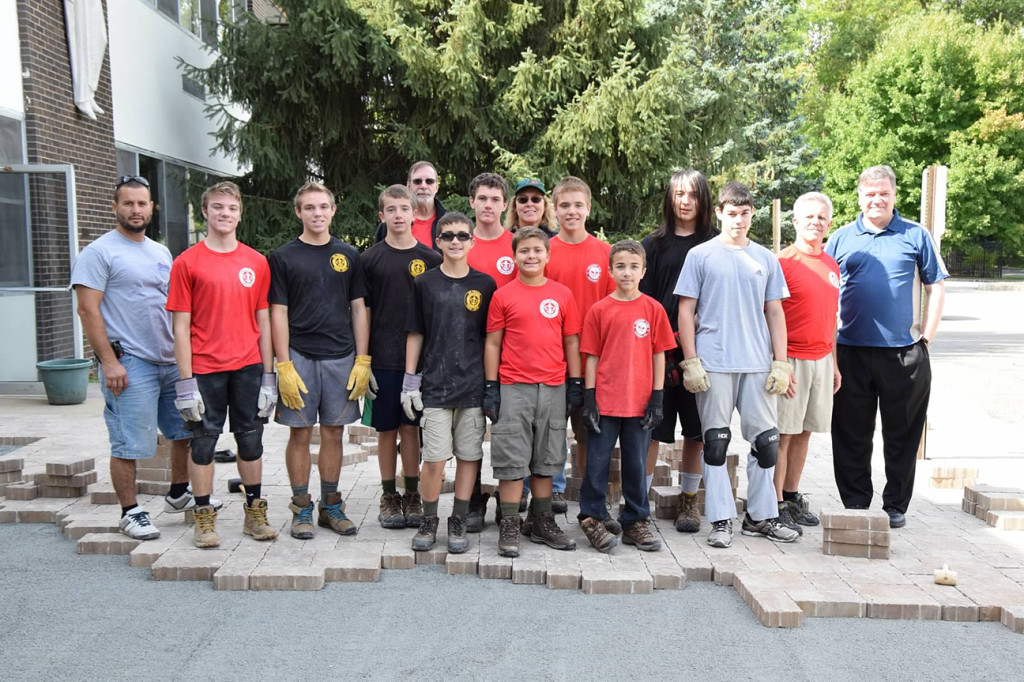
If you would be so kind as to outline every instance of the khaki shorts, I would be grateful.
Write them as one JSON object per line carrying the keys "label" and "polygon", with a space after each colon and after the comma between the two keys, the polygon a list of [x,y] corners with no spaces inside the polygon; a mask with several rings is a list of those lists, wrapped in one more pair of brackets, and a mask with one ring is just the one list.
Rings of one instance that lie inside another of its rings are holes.
{"label": "khaki shorts", "polygon": [[780,434],[798,434],[804,431],[820,433],[830,433],[833,404],[833,356],[829,354],[818,360],[789,359],[796,379],[796,395],[789,400],[783,396],[778,396],[778,422]]}
{"label": "khaki shorts", "polygon": [[491,426],[491,460],[494,478],[501,480],[517,480],[532,475],[552,477],[564,470],[566,459],[566,385],[552,386],[541,384],[512,384],[500,386],[501,400],[499,420]]}
{"label": "khaki shorts", "polygon": [[485,418],[481,408],[449,409],[425,407],[420,420],[422,432],[422,459],[426,462],[444,462],[455,456],[458,460],[471,461],[480,461],[483,457],[482,445],[485,432]]}

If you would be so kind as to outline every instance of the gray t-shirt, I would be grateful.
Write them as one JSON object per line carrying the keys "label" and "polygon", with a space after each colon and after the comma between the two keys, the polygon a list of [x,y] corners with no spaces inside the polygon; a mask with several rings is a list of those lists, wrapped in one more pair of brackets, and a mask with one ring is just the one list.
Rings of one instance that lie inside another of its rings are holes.
{"label": "gray t-shirt", "polygon": [[71,285],[80,285],[103,292],[100,309],[110,340],[119,340],[127,353],[156,364],[165,365],[174,363],[171,313],[165,310],[169,286],[172,256],[166,247],[148,238],[141,242],[130,240],[114,229],[100,237],[85,247],[76,259],[71,275]]}
{"label": "gray t-shirt", "polygon": [[730,247],[717,238],[693,248],[687,256],[674,291],[676,295],[697,299],[696,350],[706,370],[725,373],[770,372],[772,359],[771,340],[764,312],[765,302],[787,298],[789,294],[779,262],[769,250],[753,242],[744,247]]}

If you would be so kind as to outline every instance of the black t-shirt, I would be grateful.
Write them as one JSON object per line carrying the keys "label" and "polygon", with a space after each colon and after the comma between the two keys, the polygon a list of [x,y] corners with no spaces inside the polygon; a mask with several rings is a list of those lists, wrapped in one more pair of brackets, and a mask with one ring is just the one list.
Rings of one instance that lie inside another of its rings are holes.
{"label": "black t-shirt", "polygon": [[493,279],[487,274],[471,269],[466,277],[458,279],[447,276],[439,268],[430,271],[415,280],[413,287],[413,302],[408,311],[406,330],[424,335],[421,362],[423,376],[421,392],[424,406],[450,409],[482,406],[484,375],[483,356],[487,317],[490,301],[497,287]]}
{"label": "black t-shirt", "polygon": [[407,311],[411,301],[413,280],[441,263],[442,257],[439,253],[418,243],[411,248],[402,250],[394,248],[384,240],[375,244],[362,254],[361,258],[369,293],[367,301],[371,309],[370,350],[373,369],[405,370],[406,331],[405,327]]}
{"label": "black t-shirt", "polygon": [[691,249],[703,242],[696,234],[687,236],[671,235],[657,241],[650,234],[641,241],[646,255],[646,273],[639,287],[641,292],[650,296],[662,304],[666,311],[673,331],[678,331],[678,297],[673,293],[686,256]]}
{"label": "black t-shirt", "polygon": [[354,341],[349,301],[367,297],[368,291],[359,254],[355,248],[333,236],[326,245],[310,245],[297,238],[276,249],[270,256],[271,283],[268,298],[270,304],[288,305],[289,346],[310,359],[325,359],[346,357],[354,352]]}

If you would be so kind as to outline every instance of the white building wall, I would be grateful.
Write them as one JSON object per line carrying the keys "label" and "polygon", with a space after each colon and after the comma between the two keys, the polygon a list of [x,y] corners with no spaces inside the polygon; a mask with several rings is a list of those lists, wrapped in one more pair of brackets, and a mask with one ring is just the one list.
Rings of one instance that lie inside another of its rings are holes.
{"label": "white building wall", "polygon": [[24,115],[24,106],[22,86],[22,67],[20,56],[19,26],[17,16],[16,0],[0,0],[0,110],[10,113]]}

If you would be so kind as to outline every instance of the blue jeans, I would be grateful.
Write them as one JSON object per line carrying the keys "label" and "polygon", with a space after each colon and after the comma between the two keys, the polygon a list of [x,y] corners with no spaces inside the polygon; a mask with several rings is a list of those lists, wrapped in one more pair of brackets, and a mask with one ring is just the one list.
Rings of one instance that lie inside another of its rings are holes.
{"label": "blue jeans", "polygon": [[600,416],[600,433],[589,431],[588,436],[587,465],[580,492],[580,521],[588,517],[604,520],[607,513],[605,505],[609,478],[611,453],[618,440],[620,447],[622,489],[626,504],[619,520],[623,525],[649,518],[650,512],[646,484],[646,465],[648,448],[651,441],[651,432],[642,429],[640,417],[618,417]]}
{"label": "blue jeans", "polygon": [[[566,480],[565,469],[563,468],[560,472],[553,477],[553,493],[564,493],[566,488]],[[530,492],[530,477],[523,478],[523,497],[525,498]],[[569,462],[569,450],[568,443],[567,440],[565,444],[566,450],[566,461]]]}
{"label": "blue jeans", "polygon": [[174,404],[175,396],[175,382],[179,379],[176,365],[157,365],[127,353],[119,360],[127,373],[128,387],[117,396],[107,389],[100,364],[99,380],[105,403],[104,416],[108,430],[112,457],[123,459],[140,459],[153,457],[157,446],[157,428],[169,440],[189,439],[190,435]]}

